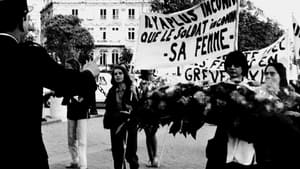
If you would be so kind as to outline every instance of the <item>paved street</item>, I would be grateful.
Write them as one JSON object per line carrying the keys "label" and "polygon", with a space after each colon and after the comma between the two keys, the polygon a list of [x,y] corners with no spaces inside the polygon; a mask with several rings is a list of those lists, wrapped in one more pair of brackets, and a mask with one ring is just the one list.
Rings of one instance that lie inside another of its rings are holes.
{"label": "paved street", "polygon": [[[207,142],[207,140],[213,136],[215,129],[213,126],[205,125],[197,132],[197,140],[194,140],[190,135],[186,138],[182,135],[178,135],[174,136],[167,133],[168,129],[167,126],[158,130],[158,138],[159,146],[158,151],[161,156],[161,169],[204,169],[206,161],[205,154],[205,149]],[[103,129],[102,123],[103,117],[98,117],[89,119],[88,126],[88,169],[113,169],[112,156],[111,157],[109,130]],[[59,122],[46,125],[43,125],[43,135],[46,147],[48,152],[51,169],[64,169],[66,165],[70,162],[70,157],[67,146],[67,122]],[[143,131],[139,132],[138,147],[138,154],[140,161],[140,169],[147,169],[145,165],[148,161],[145,141],[145,136]],[[99,110],[100,114],[103,113],[103,110]]]}

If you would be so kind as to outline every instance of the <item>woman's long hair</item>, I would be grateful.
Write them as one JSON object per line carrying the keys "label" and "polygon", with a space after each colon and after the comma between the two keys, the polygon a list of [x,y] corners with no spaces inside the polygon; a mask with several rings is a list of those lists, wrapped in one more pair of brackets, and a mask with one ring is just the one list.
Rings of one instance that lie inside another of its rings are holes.
{"label": "woman's long hair", "polygon": [[271,66],[275,68],[275,69],[278,73],[280,78],[280,87],[287,87],[288,85],[287,79],[286,70],[285,66],[281,63],[275,62],[271,63],[270,63],[266,66],[264,71],[267,72],[265,71],[269,68],[267,67],[271,67]]}
{"label": "woman's long hair", "polygon": [[118,69],[122,71],[124,75],[124,82],[126,86],[126,87],[130,87],[132,84],[133,83],[129,75],[128,71],[124,67],[119,65],[115,65],[113,68],[113,70],[111,74],[112,78],[111,79],[111,83],[113,86],[117,86],[118,84],[115,79],[114,76],[115,70]]}

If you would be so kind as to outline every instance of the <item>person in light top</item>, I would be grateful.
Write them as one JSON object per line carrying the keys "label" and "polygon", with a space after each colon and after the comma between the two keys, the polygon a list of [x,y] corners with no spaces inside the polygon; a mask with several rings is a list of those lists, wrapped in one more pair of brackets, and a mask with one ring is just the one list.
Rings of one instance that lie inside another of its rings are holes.
{"label": "person in light top", "polygon": [[[244,168],[251,169],[256,167],[255,151],[254,144],[236,137],[229,128],[222,126],[218,126],[215,135],[212,139],[208,141],[206,152],[207,159],[206,169],[237,169]],[[242,52],[238,51],[233,51],[228,54],[224,63],[225,71],[228,73],[229,77],[225,82],[228,83],[240,85],[247,85],[249,81],[246,77],[248,72],[248,67],[247,60],[245,56]]]}

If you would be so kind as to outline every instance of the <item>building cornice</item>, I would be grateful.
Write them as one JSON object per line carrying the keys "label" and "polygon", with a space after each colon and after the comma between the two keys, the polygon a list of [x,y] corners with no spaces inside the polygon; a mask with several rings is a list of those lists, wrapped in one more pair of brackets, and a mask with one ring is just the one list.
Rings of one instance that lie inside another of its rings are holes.
{"label": "building cornice", "polygon": [[115,45],[109,44],[105,45],[107,44],[96,44],[93,46],[98,47],[121,47],[121,48],[126,46],[121,44]]}
{"label": "building cornice", "polygon": [[72,5],[76,4],[79,5],[96,5],[94,6],[99,5],[108,5],[108,4],[112,5],[117,4],[117,5],[124,4],[130,4],[130,5],[134,4],[139,5],[137,4],[148,3],[144,1],[128,1],[130,2],[122,1],[79,1],[75,2],[69,1],[53,1],[47,4],[46,5],[40,12],[41,13],[42,13],[50,8],[55,4]]}

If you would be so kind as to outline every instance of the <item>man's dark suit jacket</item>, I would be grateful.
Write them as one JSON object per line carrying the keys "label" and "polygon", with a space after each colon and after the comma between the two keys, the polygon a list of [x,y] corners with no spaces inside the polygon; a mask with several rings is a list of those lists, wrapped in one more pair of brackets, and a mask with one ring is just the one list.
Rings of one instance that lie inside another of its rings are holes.
{"label": "man's dark suit jacket", "polygon": [[[1,81],[1,119],[2,117],[1,140],[5,142],[2,145],[1,151],[4,157],[1,165],[11,168],[29,168],[44,169],[48,159],[46,150],[43,141],[41,128],[43,93],[43,87],[47,88],[63,95],[82,95],[80,96],[91,95],[96,89],[95,79],[90,71],[79,72],[65,69],[54,61],[48,54],[44,48],[37,44],[32,43],[24,44],[19,44],[11,37],[4,35],[0,35]],[[65,130],[63,127],[61,130]]]}

